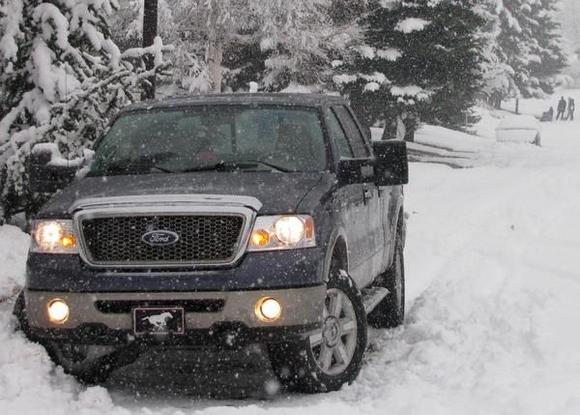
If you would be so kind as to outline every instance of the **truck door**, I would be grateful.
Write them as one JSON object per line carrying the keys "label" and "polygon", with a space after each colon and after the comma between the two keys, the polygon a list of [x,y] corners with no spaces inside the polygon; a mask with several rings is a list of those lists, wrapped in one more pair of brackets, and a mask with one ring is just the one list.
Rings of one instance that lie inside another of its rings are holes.
{"label": "truck door", "polygon": [[[363,267],[365,254],[365,248],[361,242],[364,237],[366,223],[365,219],[366,213],[366,208],[364,198],[364,190],[363,183],[350,183],[352,184],[342,185],[337,189],[334,205],[336,210],[340,217],[344,230],[346,234],[347,242],[349,266],[349,272],[354,280],[360,285],[363,281],[364,271]],[[334,111],[328,109],[325,115],[327,120],[328,132],[336,147],[340,159],[354,159],[354,154],[345,132]]]}
{"label": "truck door", "polygon": [[[357,229],[360,233],[355,240],[362,250],[356,260],[361,262],[358,271],[357,281],[362,288],[371,283],[379,272],[383,262],[384,242],[384,232],[382,224],[381,201],[379,190],[374,181],[374,172],[369,162],[365,183],[359,184],[362,195],[362,205],[357,210],[360,217],[357,223]],[[350,111],[346,106],[339,105],[333,108],[345,132],[355,159],[370,161],[372,157],[371,149]]]}
{"label": "truck door", "polygon": [[[383,272],[390,266],[391,250],[394,249],[394,235],[396,232],[396,214],[397,202],[399,195],[398,188],[391,186],[380,186],[374,185],[373,187],[377,194],[377,202],[371,208],[371,225],[374,231],[379,231],[382,225],[382,235],[374,234],[375,246],[382,249],[377,249],[373,264],[373,275],[377,275]],[[360,131],[364,131],[354,115],[352,109],[348,108],[358,126]],[[372,152],[371,136],[368,134],[365,140]]]}

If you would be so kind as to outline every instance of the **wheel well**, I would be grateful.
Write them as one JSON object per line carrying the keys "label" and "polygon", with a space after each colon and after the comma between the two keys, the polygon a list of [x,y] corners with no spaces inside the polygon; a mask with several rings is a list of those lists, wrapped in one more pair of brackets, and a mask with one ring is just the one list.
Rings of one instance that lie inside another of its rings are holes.
{"label": "wheel well", "polygon": [[338,270],[342,269],[348,271],[348,252],[346,243],[343,238],[338,238],[334,246],[333,251],[330,267],[330,270]]}

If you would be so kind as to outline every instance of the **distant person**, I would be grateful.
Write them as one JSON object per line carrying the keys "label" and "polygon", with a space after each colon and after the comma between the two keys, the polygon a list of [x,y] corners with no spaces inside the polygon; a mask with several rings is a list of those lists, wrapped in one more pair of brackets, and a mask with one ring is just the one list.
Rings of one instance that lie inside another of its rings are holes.
{"label": "distant person", "polygon": [[566,111],[567,104],[565,98],[562,96],[558,104],[557,111],[556,120],[564,119]]}
{"label": "distant person", "polygon": [[540,121],[543,122],[552,122],[554,119],[554,108],[550,106],[549,110],[543,113],[542,114]]}
{"label": "distant person", "polygon": [[567,120],[574,121],[575,111],[575,101],[573,98],[569,98],[568,101],[568,113],[566,117]]}

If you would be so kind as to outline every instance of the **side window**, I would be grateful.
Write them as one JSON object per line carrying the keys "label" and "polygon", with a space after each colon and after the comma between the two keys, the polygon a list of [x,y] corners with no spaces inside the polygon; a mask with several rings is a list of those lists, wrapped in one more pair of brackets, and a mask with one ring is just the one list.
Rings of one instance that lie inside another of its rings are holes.
{"label": "side window", "polygon": [[348,138],[356,158],[366,158],[370,156],[369,151],[362,135],[359,129],[348,110],[343,106],[332,107],[336,112],[341,123],[347,132]]}
{"label": "side window", "polygon": [[354,156],[353,152],[349,144],[346,136],[334,112],[328,109],[327,114],[328,126],[330,135],[335,142],[339,151],[339,155],[341,159],[346,158],[353,158]]}

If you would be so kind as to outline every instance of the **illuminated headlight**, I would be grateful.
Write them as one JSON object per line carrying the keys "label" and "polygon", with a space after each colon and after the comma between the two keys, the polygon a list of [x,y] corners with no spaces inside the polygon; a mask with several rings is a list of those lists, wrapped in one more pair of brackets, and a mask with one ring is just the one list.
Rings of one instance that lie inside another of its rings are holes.
{"label": "illuminated headlight", "polygon": [[77,243],[77,239],[73,227],[72,221],[68,220],[38,220],[33,222],[32,233],[32,242],[31,251],[35,252],[61,254],[73,254],[78,252]]}
{"label": "illuminated headlight", "polygon": [[312,247],[316,246],[315,240],[314,223],[312,217],[307,215],[285,215],[283,216],[262,216],[258,217],[254,226],[250,239],[248,247],[248,251],[261,251],[291,249]]}

